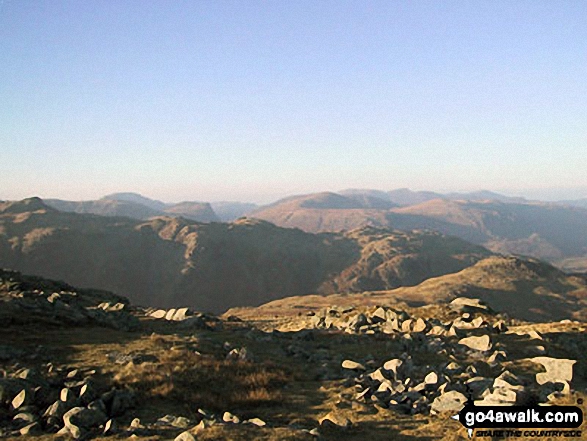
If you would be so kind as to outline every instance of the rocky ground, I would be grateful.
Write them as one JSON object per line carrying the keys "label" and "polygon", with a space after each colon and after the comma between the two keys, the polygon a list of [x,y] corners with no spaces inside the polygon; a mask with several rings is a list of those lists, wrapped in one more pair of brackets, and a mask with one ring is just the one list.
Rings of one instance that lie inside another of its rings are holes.
{"label": "rocky ground", "polygon": [[466,430],[451,418],[467,399],[494,404],[557,403],[578,404],[587,396],[587,323],[567,320],[549,323],[529,323],[496,313],[478,300],[460,298],[447,305],[412,307],[399,303],[374,305],[353,304],[352,299],[327,307],[234,309],[219,317],[184,309],[158,310],[131,306],[122,298],[106,292],[76,289],[68,285],[4,271],[0,272],[0,437],[17,440],[35,436],[38,440],[64,438],[219,440],[354,440],[467,439]]}

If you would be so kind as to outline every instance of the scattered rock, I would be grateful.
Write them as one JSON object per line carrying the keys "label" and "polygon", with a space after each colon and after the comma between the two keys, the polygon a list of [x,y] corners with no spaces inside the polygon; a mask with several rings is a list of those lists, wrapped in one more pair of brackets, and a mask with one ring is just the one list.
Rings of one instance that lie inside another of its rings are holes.
{"label": "scattered rock", "polygon": [[482,336],[474,336],[463,338],[457,342],[460,344],[466,346],[471,349],[483,352],[490,350],[492,346],[491,339],[487,334]]}

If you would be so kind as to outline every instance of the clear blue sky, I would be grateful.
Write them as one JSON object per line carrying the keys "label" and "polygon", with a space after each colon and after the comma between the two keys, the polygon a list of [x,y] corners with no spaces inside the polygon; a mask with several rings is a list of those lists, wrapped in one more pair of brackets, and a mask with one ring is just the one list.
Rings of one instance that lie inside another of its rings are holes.
{"label": "clear blue sky", "polygon": [[71,199],[92,199],[114,191],[136,191],[161,200],[240,200],[267,201],[289,194],[357,187],[385,189],[473,190],[481,188],[523,194],[587,197],[587,1],[574,1],[220,1],[124,1],[0,0],[0,199],[15,199],[33,195]]}

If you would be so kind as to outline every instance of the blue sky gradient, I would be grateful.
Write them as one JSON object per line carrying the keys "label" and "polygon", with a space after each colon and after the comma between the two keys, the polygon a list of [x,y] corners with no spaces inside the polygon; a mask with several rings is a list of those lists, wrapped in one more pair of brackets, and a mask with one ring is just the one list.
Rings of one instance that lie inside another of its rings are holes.
{"label": "blue sky gradient", "polygon": [[358,187],[386,190],[401,187],[442,191],[493,190],[544,198],[587,197],[587,3],[583,1],[155,1],[2,1],[0,9],[0,199],[16,199],[34,195],[72,199],[91,199],[116,191],[134,191],[166,201],[193,200],[241,200],[265,202],[290,194]]}

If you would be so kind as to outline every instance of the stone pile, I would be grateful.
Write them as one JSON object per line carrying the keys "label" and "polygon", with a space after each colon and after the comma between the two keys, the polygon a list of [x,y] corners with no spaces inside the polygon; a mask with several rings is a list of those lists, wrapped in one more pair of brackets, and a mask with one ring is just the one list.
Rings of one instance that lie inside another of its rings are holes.
{"label": "stone pile", "polygon": [[216,327],[220,326],[221,322],[218,318],[212,315],[199,312],[195,312],[185,306],[181,308],[173,308],[168,310],[164,309],[149,309],[145,311],[146,315],[155,319],[163,320],[174,323],[182,327],[198,329],[213,329],[212,324]]}
{"label": "stone pile", "polygon": [[135,406],[135,398],[133,393],[126,389],[103,389],[95,379],[96,370],[68,369],[58,369],[48,362],[44,372],[26,368],[17,371],[0,380],[0,415],[4,415],[6,422],[2,424],[2,430],[6,436],[31,435],[45,433],[71,436],[77,439],[93,435],[112,433],[115,429],[114,418],[124,415],[127,410]]}
{"label": "stone pile", "polygon": [[457,298],[448,306],[454,311],[461,312],[461,316],[451,321],[443,322],[436,318],[425,319],[420,317],[412,317],[405,311],[382,306],[366,311],[360,312],[351,307],[343,308],[335,306],[323,309],[310,318],[310,324],[313,328],[338,330],[354,334],[374,334],[378,333],[391,334],[419,333],[428,335],[447,336],[457,335],[459,331],[484,330],[494,332],[504,332],[508,329],[502,319],[490,325],[482,315],[474,316],[479,313],[492,314],[491,310],[476,299],[465,299]]}
{"label": "stone pile", "polygon": [[139,320],[132,315],[127,299],[104,291],[94,290],[76,290],[67,284],[43,280],[39,281],[35,278],[21,275],[17,272],[4,270],[0,270],[0,321],[4,326],[26,324],[48,324],[60,326],[67,325],[79,326],[92,325],[102,326],[127,331],[139,328]]}
{"label": "stone pile", "polygon": [[492,353],[493,343],[488,333],[480,336],[472,336],[457,340],[448,338],[440,339],[434,336],[425,336],[418,350],[409,353],[415,353],[436,341],[440,351],[448,356],[448,361],[435,366],[417,365],[407,352],[389,360],[374,369],[365,367],[374,364],[345,359],[340,367],[349,375],[344,385],[354,387],[355,391],[349,399],[385,408],[389,408],[409,414],[453,412],[458,412],[469,399],[477,405],[522,405],[531,402],[545,403],[570,392],[570,383],[573,377],[573,367],[575,360],[540,357],[525,359],[543,366],[546,372],[539,372],[534,378],[515,374],[505,369],[494,360],[507,358],[506,352],[499,350]]}

